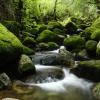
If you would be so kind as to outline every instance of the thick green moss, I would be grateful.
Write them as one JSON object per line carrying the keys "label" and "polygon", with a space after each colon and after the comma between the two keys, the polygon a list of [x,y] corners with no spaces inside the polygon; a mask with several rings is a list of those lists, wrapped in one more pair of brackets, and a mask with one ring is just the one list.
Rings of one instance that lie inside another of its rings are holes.
{"label": "thick green moss", "polygon": [[10,29],[9,30],[17,35],[19,34],[19,32],[20,28],[19,30],[20,26],[16,21],[6,21],[6,20],[1,23],[8,28],[6,29]]}
{"label": "thick green moss", "polygon": [[96,53],[99,58],[100,58],[100,40],[97,45]]}
{"label": "thick green moss", "polygon": [[61,36],[56,34],[56,33],[53,32],[49,30],[45,30],[41,33],[40,33],[37,39],[38,42],[47,42],[45,43],[50,42],[54,42],[60,44],[62,43],[64,37]]}
{"label": "thick green moss", "polygon": [[74,35],[76,36],[72,36],[68,38],[65,38],[64,43],[64,44],[67,49],[68,50],[72,51],[76,51],[76,52],[80,50],[84,47],[85,41],[86,40],[78,35]]}
{"label": "thick green moss", "polygon": [[36,42],[34,38],[30,37],[26,37],[23,41],[23,44],[28,47],[34,49],[36,45]]}
{"label": "thick green moss", "polygon": [[88,34],[90,34],[90,38],[94,40],[99,41],[100,39],[100,17],[94,21],[91,26],[91,27],[86,28],[85,32]]}
{"label": "thick green moss", "polygon": [[59,22],[53,21],[55,22],[49,22],[48,25],[48,29],[53,30],[55,28],[57,28],[62,29],[63,27]]}
{"label": "thick green moss", "polygon": [[58,48],[60,47],[55,43],[53,42],[48,42],[48,50],[54,50]]}
{"label": "thick green moss", "polygon": [[97,44],[97,42],[93,40],[88,40],[85,45],[85,47],[88,53],[91,55],[95,56],[96,52]]}

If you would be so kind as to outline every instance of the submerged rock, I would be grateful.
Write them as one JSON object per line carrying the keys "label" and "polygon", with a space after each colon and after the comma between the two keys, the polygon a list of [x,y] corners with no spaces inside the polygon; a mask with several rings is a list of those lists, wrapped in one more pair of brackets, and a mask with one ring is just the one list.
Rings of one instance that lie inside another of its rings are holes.
{"label": "submerged rock", "polygon": [[46,65],[59,65],[70,66],[74,65],[74,58],[72,54],[68,51],[63,52],[65,51],[62,50],[61,52],[61,49],[59,53],[48,52],[36,53],[36,55],[34,55],[32,60],[33,60],[34,63]]}
{"label": "submerged rock", "polygon": [[94,81],[98,81],[96,82],[100,81],[100,77],[99,79],[100,73],[100,60],[90,60],[86,61],[81,61],[79,62],[77,67],[71,70],[72,72],[80,77],[81,77]]}
{"label": "submerged rock", "polygon": [[11,85],[11,81],[9,77],[4,73],[0,74],[0,89],[2,89]]}
{"label": "submerged rock", "polygon": [[100,83],[99,83],[94,86],[92,92],[93,90],[93,96],[98,100],[100,100]]}

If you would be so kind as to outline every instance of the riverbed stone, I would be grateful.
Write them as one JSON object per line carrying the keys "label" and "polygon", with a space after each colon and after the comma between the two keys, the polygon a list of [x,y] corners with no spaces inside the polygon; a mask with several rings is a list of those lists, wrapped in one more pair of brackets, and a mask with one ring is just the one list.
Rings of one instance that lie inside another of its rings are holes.
{"label": "riverbed stone", "polygon": [[36,53],[33,57],[33,59],[32,59],[34,63],[46,65],[62,65],[63,67],[63,65],[68,67],[69,66],[75,65],[74,64],[74,58],[72,54],[68,51],[59,50],[61,51],[58,53],[50,52],[46,52]]}
{"label": "riverbed stone", "polygon": [[92,90],[93,94],[94,97],[98,100],[100,100],[100,83],[97,83],[93,88]]}
{"label": "riverbed stone", "polygon": [[85,47],[87,51],[90,56],[96,56],[97,43],[96,41],[92,40],[88,40],[85,45]]}
{"label": "riverbed stone", "polygon": [[67,50],[77,52],[81,50],[83,48],[84,48],[85,43],[85,39],[83,38],[79,35],[74,35],[72,36],[68,37],[70,38],[65,38],[64,40],[64,44]]}
{"label": "riverbed stone", "polygon": [[100,80],[99,75],[100,77],[100,60],[90,60],[86,61],[80,61],[77,66],[77,67],[71,70],[71,72],[72,72],[78,76],[81,77],[85,78],[89,80],[96,81],[94,82],[99,82]]}
{"label": "riverbed stone", "polygon": [[28,56],[23,54],[23,56],[22,54],[19,62],[19,72],[24,76],[30,74],[34,74],[35,72],[35,66],[32,61]]}
{"label": "riverbed stone", "polygon": [[44,31],[40,33],[37,39],[38,42],[46,42],[44,43],[50,42],[54,42],[60,44],[63,42],[64,36],[60,35],[57,34],[49,30],[44,30]]}

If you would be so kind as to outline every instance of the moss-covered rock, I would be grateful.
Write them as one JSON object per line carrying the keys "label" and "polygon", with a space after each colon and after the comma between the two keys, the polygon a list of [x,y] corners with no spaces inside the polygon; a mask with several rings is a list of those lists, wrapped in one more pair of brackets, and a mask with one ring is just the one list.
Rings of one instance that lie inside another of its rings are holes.
{"label": "moss-covered rock", "polygon": [[78,68],[72,69],[72,73],[73,72],[80,77],[86,78],[93,81],[100,81],[100,77],[99,79],[100,73],[100,60],[90,60],[86,61],[80,61],[77,67]]}
{"label": "moss-covered rock", "polygon": [[22,55],[19,62],[19,70],[22,75],[33,74],[35,73],[35,67],[31,59],[26,55]]}
{"label": "moss-covered rock", "polygon": [[100,83],[96,84],[93,88],[93,96],[98,100],[100,100]]}
{"label": "moss-covered rock", "polygon": [[60,47],[59,46],[59,45],[54,42],[48,42],[48,50],[54,50]]}
{"label": "moss-covered rock", "polygon": [[59,35],[65,35],[65,31],[58,28],[54,28],[56,29],[53,29],[53,32]]}
{"label": "moss-covered rock", "polygon": [[34,38],[30,37],[26,37],[23,41],[23,44],[28,47],[32,49],[34,49],[36,45],[36,42]]}
{"label": "moss-covered rock", "polygon": [[53,30],[55,28],[57,28],[62,29],[63,27],[60,23],[55,21],[52,21],[48,23],[48,29]]}
{"label": "moss-covered rock", "polygon": [[38,44],[37,47],[37,51],[47,51],[49,47],[47,43],[42,42]]}
{"label": "moss-covered rock", "polygon": [[86,28],[85,31],[87,34],[90,34],[90,38],[94,40],[99,41],[100,39],[100,17],[94,21],[91,26],[91,27]]}
{"label": "moss-covered rock", "polygon": [[78,52],[79,51],[83,48],[85,43],[85,39],[79,36],[80,35],[75,35],[73,36],[68,37],[70,38],[65,38],[64,43],[65,46],[67,50],[72,51]]}
{"label": "moss-covered rock", "polygon": [[99,58],[100,58],[100,40],[97,45],[96,53]]}
{"label": "moss-covered rock", "polygon": [[20,26],[16,21],[8,21],[6,20],[2,22],[3,25],[7,27],[7,29],[8,29],[12,32],[16,34],[18,37],[19,32],[20,28],[19,30]]}
{"label": "moss-covered rock", "polygon": [[[9,69],[11,72],[12,68],[11,67],[11,71],[10,68],[7,67],[10,67],[9,64],[11,65],[13,62],[15,65],[20,56],[23,51],[23,47],[22,43],[18,40],[18,38],[9,31],[1,24],[0,25],[0,60],[1,64],[0,62],[0,67],[2,67],[2,71],[4,68],[4,70]],[[13,69],[16,69],[16,67],[13,67]]]}
{"label": "moss-covered rock", "polygon": [[89,55],[90,54],[92,56],[96,56],[96,54],[97,42],[93,40],[88,40],[85,45],[85,47]]}
{"label": "moss-covered rock", "polygon": [[63,42],[64,37],[60,35],[58,35],[55,33],[49,30],[44,30],[44,31],[40,33],[37,39],[38,42],[47,42],[45,43],[50,42],[54,42],[60,44]]}
{"label": "moss-covered rock", "polygon": [[19,76],[18,66],[18,62],[21,55],[21,54],[26,53],[31,54],[29,53],[33,53],[34,52],[30,49],[24,46],[23,45],[15,35],[8,30],[1,24],[0,25],[0,70],[1,68],[0,72],[6,72],[8,76],[9,75],[10,77],[14,77]]}
{"label": "moss-covered rock", "polygon": [[77,28],[78,28],[75,23],[74,23],[70,21],[65,25],[66,31],[66,33],[69,34],[77,34]]}
{"label": "moss-covered rock", "polygon": [[89,60],[90,59],[88,54],[86,50],[87,49],[84,49],[79,52],[77,53],[79,54],[76,54],[75,58],[80,61],[80,60],[84,61],[85,60]]}

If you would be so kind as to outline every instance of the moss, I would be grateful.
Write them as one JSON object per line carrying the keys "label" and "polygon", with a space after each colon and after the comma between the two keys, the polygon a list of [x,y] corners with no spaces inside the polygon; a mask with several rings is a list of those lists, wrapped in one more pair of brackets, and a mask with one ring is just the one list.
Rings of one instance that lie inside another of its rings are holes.
{"label": "moss", "polygon": [[34,49],[36,46],[36,42],[34,38],[30,37],[26,37],[23,41],[23,44],[28,47]]}
{"label": "moss", "polygon": [[58,35],[55,33],[49,30],[45,30],[41,33],[40,33],[37,39],[38,42],[47,42],[45,43],[50,42],[54,42],[60,44],[61,44],[63,40],[63,37],[59,36],[61,35]]}
{"label": "moss", "polygon": [[62,29],[64,27],[58,22],[54,22],[56,21],[52,22],[49,22],[48,25],[48,29],[53,30],[51,29],[57,28]]}
{"label": "moss", "polygon": [[65,38],[64,43],[64,44],[67,49],[68,50],[77,52],[78,51],[83,48],[85,43],[85,39],[79,36],[79,35],[75,35],[68,38]]}
{"label": "moss", "polygon": [[88,52],[90,54],[94,56],[96,54],[97,42],[93,40],[88,40],[85,45],[86,49]]}
{"label": "moss", "polygon": [[65,31],[58,28],[54,28],[56,29],[53,29],[53,32],[59,35],[65,35]]}
{"label": "moss", "polygon": [[49,47],[47,43],[42,43],[44,42],[40,43],[39,43],[37,47],[37,50],[41,51],[45,51],[49,49],[47,48]]}
{"label": "moss", "polygon": [[48,50],[53,50],[59,48],[59,47],[56,43],[52,42],[48,42]]}
{"label": "moss", "polygon": [[99,41],[100,39],[100,17],[94,21],[91,26],[91,27],[86,28],[85,31],[87,34],[90,34],[90,38],[94,40]]}
{"label": "moss", "polygon": [[91,39],[98,41],[100,40],[100,29],[96,29],[93,33],[92,32]]}
{"label": "moss", "polygon": [[19,71],[23,74],[27,74],[25,73],[32,74],[30,73],[34,74],[35,72],[35,68],[34,64],[33,64],[31,59],[26,55],[22,55],[19,62]]}
{"label": "moss", "polygon": [[18,36],[20,28],[20,25],[15,21],[6,21],[6,20],[2,22],[3,25],[7,27],[7,29],[8,29],[12,32],[16,34]]}
{"label": "moss", "polygon": [[96,53],[99,58],[100,58],[100,40],[97,45]]}

